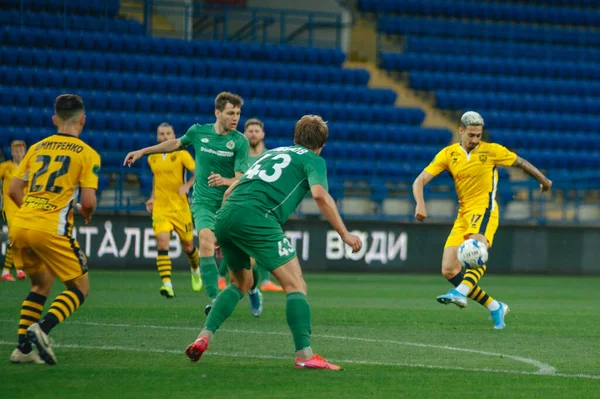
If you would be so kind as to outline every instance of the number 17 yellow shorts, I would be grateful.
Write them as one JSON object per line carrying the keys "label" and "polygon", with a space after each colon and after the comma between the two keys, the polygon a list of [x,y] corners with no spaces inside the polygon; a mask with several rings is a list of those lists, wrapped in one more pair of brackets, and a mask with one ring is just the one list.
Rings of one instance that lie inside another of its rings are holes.
{"label": "number 17 yellow shorts", "polygon": [[499,224],[499,215],[498,206],[496,205],[493,210],[486,208],[476,208],[464,211],[459,210],[456,220],[446,242],[445,247],[459,246],[473,234],[481,234],[485,236],[491,248],[493,242],[494,236]]}

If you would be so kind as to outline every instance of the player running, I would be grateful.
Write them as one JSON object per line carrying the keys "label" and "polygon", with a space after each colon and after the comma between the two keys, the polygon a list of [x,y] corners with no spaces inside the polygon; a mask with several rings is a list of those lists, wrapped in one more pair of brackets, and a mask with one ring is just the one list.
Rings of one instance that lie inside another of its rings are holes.
{"label": "player running", "polygon": [[[221,206],[226,189],[236,181],[247,169],[248,140],[236,129],[239,121],[243,99],[237,95],[227,92],[222,92],[215,98],[215,123],[202,125],[196,124],[190,127],[184,136],[178,139],[170,139],[156,145],[131,152],[125,157],[124,164],[131,165],[144,155],[173,152],[188,146],[193,146],[196,154],[196,166],[194,187],[191,208],[200,243],[200,269],[202,280],[211,301],[205,308],[205,313],[208,314],[219,292],[218,285],[218,271],[214,256],[216,240],[214,233],[215,214]],[[262,312],[262,304],[260,298],[260,291],[255,287],[250,294],[252,313],[256,316]]]}
{"label": "player running", "polygon": [[319,156],[328,137],[328,127],[320,116],[306,115],[297,122],[294,133],[294,147],[283,147],[268,151],[259,158],[240,180],[230,187],[225,194],[223,206],[217,214],[215,233],[232,275],[232,283],[220,293],[197,340],[186,348],[186,356],[196,363],[208,348],[214,334],[222,324],[233,312],[240,300],[254,283],[251,268],[251,257],[261,264],[275,276],[286,294],[286,318],[294,340],[296,351],[295,367],[337,370],[341,368],[330,363],[312,351],[310,342],[311,328],[310,307],[306,299],[307,288],[295,250],[285,236],[282,226],[309,191],[324,215],[353,252],[359,251],[362,246],[360,238],[348,232],[338,212],[335,202],[327,192],[328,185],[325,160]]}
{"label": "player running", "polygon": [[[11,152],[12,160],[8,160],[0,164],[0,180],[2,183],[3,198],[2,205],[2,217],[10,232],[11,221],[18,208],[14,201],[10,198],[9,193],[10,185],[16,171],[25,155],[26,149],[26,143],[21,140],[15,140],[11,142]],[[6,248],[4,267],[2,271],[1,279],[5,281],[16,281],[13,277],[9,270],[14,267],[13,260],[13,251],[10,245]],[[26,278],[26,274],[21,270],[17,270],[17,277],[20,281]]]}
{"label": "player running", "polygon": [[480,241],[490,248],[499,222],[499,211],[495,198],[498,179],[497,166],[518,167],[538,181],[542,193],[550,190],[553,182],[547,178],[533,165],[501,145],[481,141],[484,121],[478,112],[470,111],[462,114],[459,130],[461,141],[446,147],[439,152],[431,163],[413,182],[413,193],[416,203],[415,218],[422,223],[427,217],[423,189],[433,178],[444,171],[448,171],[453,178],[459,202],[458,214],[445,245],[442,261],[442,275],[455,287],[446,294],[437,297],[438,302],[445,304],[453,303],[462,308],[467,307],[467,296],[490,310],[495,329],[502,329],[506,326],[504,319],[509,310],[507,305],[494,299],[476,284],[486,271],[486,264],[480,268],[463,271],[457,257],[458,248],[464,240],[471,238]]}
{"label": "player running", "polygon": [[[78,209],[88,225],[96,206],[96,195],[100,165],[100,155],[79,138],[86,120],[84,104],[78,95],[64,94],[57,97],[54,107],[55,113],[52,119],[59,132],[42,140],[31,147],[19,167],[11,184],[10,197],[19,207],[12,221],[10,236],[14,252],[15,266],[24,268],[30,279],[32,288],[22,305],[18,330],[18,345],[10,357],[12,363],[36,363],[57,364],[48,335],[52,329],[72,315],[85,302],[89,289],[87,260],[78,243],[72,235],[74,222],[73,214],[74,208]],[[58,295],[42,319],[41,315],[47,298],[56,276],[65,284],[67,289]],[[38,354],[32,350],[32,343],[38,347]],[[75,204],[80,193],[82,204]],[[24,194],[24,188],[28,186],[28,193]]]}
{"label": "player running", "polygon": [[[244,134],[249,141],[248,166],[253,165],[259,157],[267,151],[264,142],[264,138],[265,134],[264,129],[264,125],[262,121],[256,118],[252,118],[247,120],[244,126]],[[256,264],[260,280],[260,291],[283,292],[281,287],[270,280],[270,272],[259,264]],[[228,270],[226,260],[222,259],[219,270],[221,277],[219,279],[219,289],[224,289],[227,285],[224,275],[225,276]]]}
{"label": "player running", "polygon": [[[187,149],[170,153],[155,154],[148,156],[148,163],[153,174],[153,187],[151,197],[146,203],[146,208],[152,215],[153,230],[157,241],[157,266],[162,282],[160,293],[167,298],[173,298],[175,295],[171,279],[172,264],[168,253],[171,235],[174,230],[178,236],[191,268],[192,289],[197,292],[201,291],[202,283],[200,272],[198,251],[194,244],[192,217],[187,195],[194,182],[194,175],[195,163]],[[173,127],[167,123],[163,123],[157,127],[157,141],[161,143],[176,137]],[[184,179],[186,169],[193,175],[186,183]]]}

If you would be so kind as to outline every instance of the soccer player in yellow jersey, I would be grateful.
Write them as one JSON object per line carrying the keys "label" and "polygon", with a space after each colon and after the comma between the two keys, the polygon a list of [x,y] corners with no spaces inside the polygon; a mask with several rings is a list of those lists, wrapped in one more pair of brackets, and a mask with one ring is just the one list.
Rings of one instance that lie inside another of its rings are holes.
{"label": "soccer player in yellow jersey", "polygon": [[[187,194],[194,183],[194,173],[195,163],[189,152],[184,149],[176,152],[153,154],[148,157],[148,162],[154,176],[153,181],[153,189],[151,197],[146,203],[147,210],[152,213],[153,227],[157,243],[158,254],[157,259],[157,266],[163,284],[160,289],[160,294],[170,299],[175,296],[171,280],[171,260],[168,254],[171,234],[174,230],[179,237],[183,249],[191,266],[192,278],[192,287],[194,291],[201,291],[202,283],[200,272],[198,251],[194,244],[192,217],[188,200]],[[157,129],[157,142],[162,143],[175,137],[174,129],[167,123],[162,123]],[[188,181],[184,182],[185,169],[193,175]]]}
{"label": "soccer player in yellow jersey", "polygon": [[[57,364],[48,335],[53,328],[65,320],[82,305],[89,292],[86,257],[72,234],[74,222],[74,209],[77,208],[88,225],[96,206],[96,194],[100,164],[100,155],[79,138],[86,120],[84,104],[79,96],[71,94],[58,95],[54,106],[55,114],[52,119],[58,129],[56,133],[31,146],[20,165],[11,184],[10,197],[20,207],[13,218],[10,233],[15,265],[23,268],[30,278],[32,288],[22,305],[18,330],[18,345],[10,357],[13,363],[36,363]],[[55,298],[46,314],[41,317],[47,297],[51,289],[56,276],[66,285],[66,289]],[[32,351],[32,343],[36,345],[38,352]],[[76,203],[80,194],[82,202]],[[23,192],[27,186],[27,195]]]}
{"label": "soccer player in yellow jersey", "polygon": [[[10,230],[11,220],[18,208],[14,202],[9,196],[9,187],[15,173],[25,154],[26,148],[25,142],[21,140],[14,140],[11,144],[11,152],[12,160],[5,161],[0,166],[0,180],[2,183],[3,198],[2,205],[2,217]],[[5,281],[16,281],[10,272],[10,268],[14,267],[13,262],[12,248],[8,245],[6,252],[4,267],[2,271],[1,279]],[[17,278],[21,280],[26,278],[25,273],[21,270],[17,270]]]}
{"label": "soccer player in yellow jersey", "polygon": [[469,269],[464,273],[457,257],[458,248],[464,240],[471,238],[479,241],[490,248],[498,226],[499,212],[495,198],[498,178],[497,166],[518,167],[538,181],[542,192],[549,191],[553,183],[547,178],[533,165],[501,145],[481,141],[484,122],[482,116],[472,110],[462,115],[459,129],[460,143],[453,144],[441,150],[413,183],[413,194],[416,201],[415,218],[422,222],[427,218],[423,192],[424,186],[443,171],[448,171],[454,180],[459,203],[458,215],[445,245],[442,261],[442,273],[447,280],[456,287],[444,295],[437,297],[438,302],[445,304],[453,303],[462,308],[467,305],[467,296],[477,301],[490,310],[495,329],[505,328],[504,318],[509,309],[506,304],[496,301],[476,284],[486,271],[486,266],[476,269]]}

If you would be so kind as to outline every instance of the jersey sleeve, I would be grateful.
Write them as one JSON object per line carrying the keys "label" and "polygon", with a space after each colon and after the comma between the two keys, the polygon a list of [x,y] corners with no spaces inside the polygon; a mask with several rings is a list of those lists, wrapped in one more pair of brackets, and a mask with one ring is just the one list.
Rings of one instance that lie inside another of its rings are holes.
{"label": "jersey sleeve", "polygon": [[499,144],[493,144],[493,149],[495,153],[494,163],[497,165],[501,165],[507,167],[509,167],[513,165],[517,159],[517,154],[511,151],[505,147]]}
{"label": "jersey sleeve", "polygon": [[311,187],[314,185],[322,185],[327,191],[328,189],[327,170],[325,161],[322,157],[317,157],[316,159],[306,163],[304,169],[306,173],[309,185]]}
{"label": "jersey sleeve", "polygon": [[3,163],[0,163],[0,180],[3,180],[5,175],[6,169],[4,161]]}
{"label": "jersey sleeve", "polygon": [[101,162],[99,154],[93,150],[90,149],[88,153],[85,156],[83,163],[83,167],[79,183],[81,188],[90,188],[97,189],[99,177]]}
{"label": "jersey sleeve", "polygon": [[249,145],[248,141],[245,137],[241,137],[237,150],[235,154],[234,172],[238,172],[245,173],[248,168],[248,157]]}
{"label": "jersey sleeve", "polygon": [[187,150],[183,150],[182,153],[182,162],[185,168],[191,172],[193,173],[195,170],[195,162],[191,155]]}
{"label": "jersey sleeve", "polygon": [[187,131],[185,135],[180,138],[181,143],[186,147],[190,146],[193,142],[193,138],[196,132],[196,129],[197,125],[195,124],[190,127]]}
{"label": "jersey sleeve", "polygon": [[436,176],[448,169],[448,159],[446,153],[446,148],[438,152],[432,161],[424,170],[426,172],[432,175],[432,176]]}
{"label": "jersey sleeve", "polygon": [[24,181],[29,181],[29,173],[31,158],[32,155],[34,150],[32,146],[27,152],[25,156],[19,166],[14,176]]}

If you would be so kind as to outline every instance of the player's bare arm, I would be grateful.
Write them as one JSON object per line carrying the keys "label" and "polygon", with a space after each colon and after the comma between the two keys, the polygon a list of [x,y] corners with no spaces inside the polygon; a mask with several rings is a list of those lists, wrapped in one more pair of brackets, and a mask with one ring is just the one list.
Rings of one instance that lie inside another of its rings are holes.
{"label": "player's bare arm", "polygon": [[552,181],[547,178],[542,172],[529,162],[522,157],[518,156],[515,162],[511,167],[517,167],[524,171],[527,174],[537,180],[540,184],[540,191],[545,192],[550,190],[552,186]]}
{"label": "player's bare arm", "polygon": [[212,171],[208,178],[208,184],[210,187],[225,186],[229,187],[235,183],[242,175],[244,173],[240,172],[235,172],[235,177],[231,178],[225,178],[223,177],[219,174],[214,174]]}
{"label": "player's bare arm", "polygon": [[23,199],[25,195],[24,190],[28,182],[21,180],[20,178],[14,177],[9,188],[9,196],[20,209],[23,202]]}
{"label": "player's bare arm", "polygon": [[415,217],[418,221],[424,221],[427,217],[427,213],[424,198],[424,187],[435,177],[426,171],[422,171],[420,175],[415,179],[412,186],[413,192],[413,196],[416,202]]}
{"label": "player's bare arm", "polygon": [[182,185],[179,189],[179,194],[181,195],[188,194],[190,189],[193,187],[195,180],[195,174],[194,170],[189,170],[190,174],[191,172],[191,177],[187,180],[185,184]]}
{"label": "player's bare arm", "polygon": [[342,220],[334,200],[322,185],[316,184],[311,187],[311,193],[314,200],[315,200],[321,211],[340,236],[344,242],[352,248],[353,252],[358,252],[362,246],[362,242],[359,237],[348,232],[345,225]]}
{"label": "player's bare arm", "polygon": [[157,153],[168,153],[176,151],[184,147],[179,139],[169,139],[159,144],[128,153],[124,161],[123,165],[130,166],[142,157],[146,155]]}
{"label": "player's bare arm", "polygon": [[231,185],[228,188],[224,194],[223,198],[223,202],[227,199],[233,190],[238,184],[239,183],[239,179],[238,179]]}
{"label": "player's bare arm", "polygon": [[86,225],[90,223],[92,216],[96,209],[97,204],[96,193],[96,189],[92,188],[85,188],[85,187],[81,189],[81,203],[76,205],[79,211],[83,217]]}

